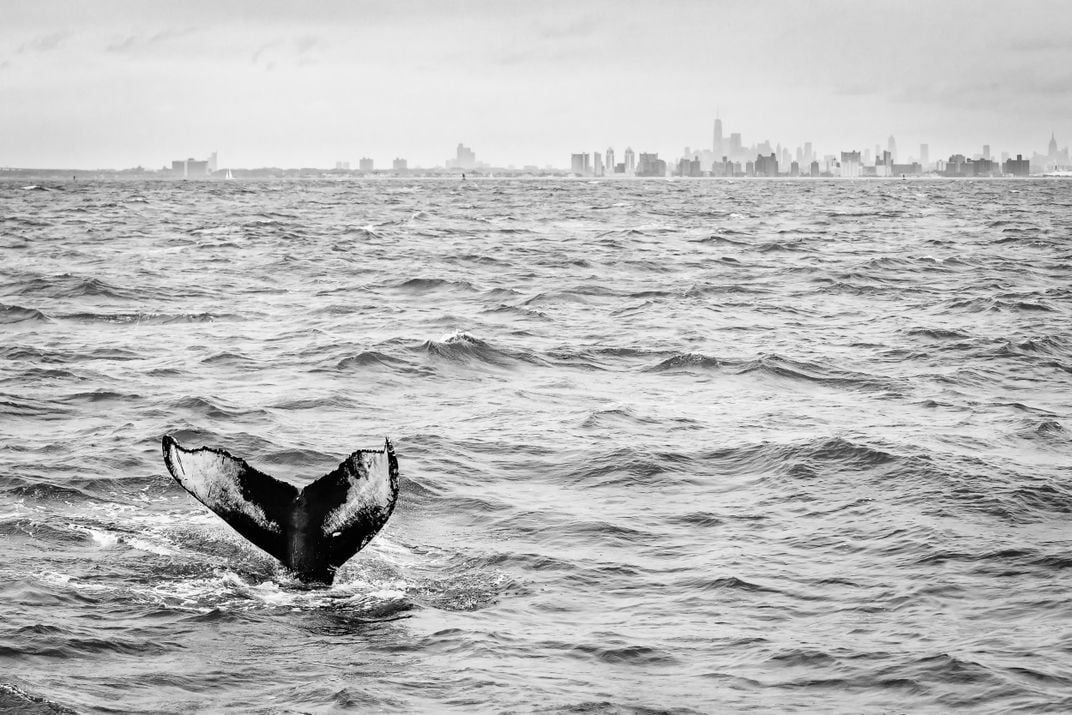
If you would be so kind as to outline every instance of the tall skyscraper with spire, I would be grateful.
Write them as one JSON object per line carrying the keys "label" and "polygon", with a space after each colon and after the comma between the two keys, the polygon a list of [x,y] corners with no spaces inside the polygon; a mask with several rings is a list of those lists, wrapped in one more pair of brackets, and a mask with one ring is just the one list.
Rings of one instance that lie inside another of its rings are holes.
{"label": "tall skyscraper with spire", "polygon": [[723,149],[723,127],[721,119],[719,119],[716,112],[716,119],[714,120],[713,143],[713,151],[717,160],[720,160],[724,154]]}

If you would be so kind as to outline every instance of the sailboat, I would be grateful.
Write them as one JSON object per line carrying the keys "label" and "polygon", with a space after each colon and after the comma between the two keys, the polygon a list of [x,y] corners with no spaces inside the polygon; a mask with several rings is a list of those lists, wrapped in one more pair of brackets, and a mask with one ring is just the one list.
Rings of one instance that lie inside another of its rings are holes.
{"label": "sailboat", "polygon": [[230,169],[228,168],[226,171],[225,177],[224,178],[228,180],[230,180],[234,178]]}

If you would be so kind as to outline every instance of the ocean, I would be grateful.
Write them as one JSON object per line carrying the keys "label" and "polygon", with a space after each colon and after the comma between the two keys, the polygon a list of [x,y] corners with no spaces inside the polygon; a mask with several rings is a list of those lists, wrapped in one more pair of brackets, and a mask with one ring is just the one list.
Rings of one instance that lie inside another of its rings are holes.
{"label": "ocean", "polygon": [[[345,181],[81,182],[31,188],[11,180],[0,184],[0,706],[21,713],[561,712],[1072,712],[1072,182],[1057,180],[380,180]],[[383,531],[324,588],[302,584],[176,485],[160,457],[165,433],[187,446],[218,446],[299,487],[334,468],[350,452],[394,442],[402,477],[399,504]]]}

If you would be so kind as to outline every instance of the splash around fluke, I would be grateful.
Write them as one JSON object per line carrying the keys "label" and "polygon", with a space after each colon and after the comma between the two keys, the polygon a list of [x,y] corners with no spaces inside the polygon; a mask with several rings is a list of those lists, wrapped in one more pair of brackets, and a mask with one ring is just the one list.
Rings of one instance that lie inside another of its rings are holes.
{"label": "splash around fluke", "polygon": [[334,470],[301,489],[261,472],[225,450],[207,447],[187,450],[168,434],[162,438],[163,459],[170,473],[179,484],[249,541],[283,563],[305,582],[331,583],[338,568],[370,541],[386,523],[394,508],[398,495],[398,465],[391,442],[387,439],[382,450],[356,450]]}

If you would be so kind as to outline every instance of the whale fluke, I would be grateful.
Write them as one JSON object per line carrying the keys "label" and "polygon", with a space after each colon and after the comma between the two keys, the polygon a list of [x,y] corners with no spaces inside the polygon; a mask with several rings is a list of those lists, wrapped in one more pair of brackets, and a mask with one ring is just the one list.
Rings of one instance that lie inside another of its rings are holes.
{"label": "whale fluke", "polygon": [[290,568],[304,581],[331,583],[338,568],[369,542],[388,520],[398,497],[398,465],[391,443],[386,439],[383,450],[358,450],[345,459],[336,469],[301,489],[261,472],[224,450],[206,447],[186,449],[169,435],[162,438],[163,458],[170,473],[180,485],[248,540]]}

